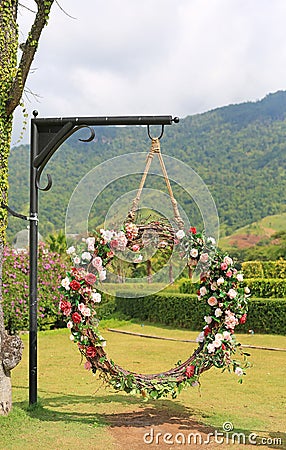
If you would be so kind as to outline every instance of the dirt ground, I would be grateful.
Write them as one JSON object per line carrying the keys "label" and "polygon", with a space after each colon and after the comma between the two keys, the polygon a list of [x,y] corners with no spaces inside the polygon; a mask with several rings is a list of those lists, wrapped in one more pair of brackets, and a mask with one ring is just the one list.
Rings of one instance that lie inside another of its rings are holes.
{"label": "dirt ground", "polygon": [[166,409],[155,411],[151,408],[146,407],[143,411],[138,411],[122,414],[116,414],[108,416],[109,430],[114,442],[114,448],[120,450],[135,450],[152,449],[165,450],[170,449],[175,450],[184,448],[193,449],[203,448],[203,447],[211,449],[218,448],[223,449],[222,445],[216,443],[210,438],[211,442],[208,444],[208,433],[213,433],[214,430],[189,418],[174,414]]}

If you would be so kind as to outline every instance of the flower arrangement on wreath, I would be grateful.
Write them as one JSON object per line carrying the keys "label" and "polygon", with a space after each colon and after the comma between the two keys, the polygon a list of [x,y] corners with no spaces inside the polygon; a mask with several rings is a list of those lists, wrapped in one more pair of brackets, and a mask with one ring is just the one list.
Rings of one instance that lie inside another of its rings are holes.
{"label": "flower arrangement on wreath", "polygon": [[[246,369],[249,365],[247,358],[248,354],[242,351],[240,344],[235,339],[234,330],[237,325],[245,323],[247,316],[247,302],[250,292],[243,282],[243,274],[235,268],[233,259],[216,248],[215,240],[200,233],[193,226],[186,232],[182,229],[169,234],[173,240],[173,244],[178,246],[181,257],[186,259],[187,264],[200,273],[200,285],[197,297],[206,305],[205,325],[197,338],[198,348],[185,363],[177,363],[174,368],[164,373],[149,375],[136,374],[117,366],[107,355],[104,349],[106,342],[99,331],[96,310],[98,304],[101,300],[101,295],[97,290],[97,285],[106,279],[106,268],[117,252],[124,252],[128,246],[134,253],[134,261],[141,262],[140,253],[144,245],[138,238],[139,228],[130,221],[119,231],[101,229],[83,240],[78,248],[71,247],[66,251],[72,258],[73,266],[61,283],[60,291],[65,296],[58,306],[71,333],[71,338],[78,346],[79,350],[86,360],[85,368],[94,372],[99,369],[101,374],[115,389],[133,393],[139,393],[145,397],[157,398],[170,395],[175,398],[184,387],[190,385],[195,386],[199,384],[201,374],[213,366],[236,373],[241,383]],[[240,359],[235,358],[236,352],[240,352]]]}

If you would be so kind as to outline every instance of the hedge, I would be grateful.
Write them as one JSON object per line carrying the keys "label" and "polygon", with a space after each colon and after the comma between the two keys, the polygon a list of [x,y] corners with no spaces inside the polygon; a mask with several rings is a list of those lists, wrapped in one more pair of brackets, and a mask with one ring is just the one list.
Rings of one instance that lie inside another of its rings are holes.
{"label": "hedge", "polygon": [[[252,297],[261,298],[281,298],[286,297],[286,279],[275,279],[255,278],[245,280],[245,285],[249,287],[251,292]],[[194,283],[189,279],[182,279],[179,283],[179,289],[180,293],[189,294],[195,294],[200,286],[196,283]]]}
{"label": "hedge", "polygon": [[[126,316],[126,318],[134,318],[145,321],[200,331],[205,324],[203,316],[208,315],[208,308],[205,303],[197,299],[197,295],[183,294],[157,294],[144,297],[130,298],[116,297],[115,301],[116,307],[116,311]],[[286,334],[286,324],[284,319],[286,315],[286,301],[282,299],[251,299],[249,302],[249,310],[247,324],[237,326],[237,332],[248,332],[250,329],[257,333]]]}
{"label": "hedge", "polygon": [[245,278],[275,278],[286,279],[286,260],[281,259],[276,261],[248,261],[242,263],[242,268]]}

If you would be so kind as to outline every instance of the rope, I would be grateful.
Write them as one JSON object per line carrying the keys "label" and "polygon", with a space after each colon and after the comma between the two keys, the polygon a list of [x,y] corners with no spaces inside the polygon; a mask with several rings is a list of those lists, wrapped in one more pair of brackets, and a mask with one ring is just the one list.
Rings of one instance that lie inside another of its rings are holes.
{"label": "rope", "polygon": [[171,201],[174,213],[174,217],[177,224],[180,229],[184,229],[184,223],[179,213],[177,202],[174,197],[174,196],[167,172],[163,159],[160,148],[160,142],[159,138],[152,138],[151,148],[147,157],[146,164],[136,196],[133,201],[131,209],[128,214],[128,219],[134,221],[135,213],[138,208],[139,203],[142,192],[151,164],[154,154],[157,154],[158,156],[161,168],[164,178],[169,194]]}

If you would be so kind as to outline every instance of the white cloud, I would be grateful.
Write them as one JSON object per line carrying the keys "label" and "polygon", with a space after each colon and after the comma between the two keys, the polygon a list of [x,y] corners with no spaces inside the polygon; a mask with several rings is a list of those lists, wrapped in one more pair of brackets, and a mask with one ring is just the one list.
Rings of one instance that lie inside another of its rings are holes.
{"label": "white cloud", "polygon": [[[38,68],[29,77],[27,86],[41,97],[39,104],[33,99],[27,106],[29,112],[36,108],[41,116],[156,114],[170,114],[182,117],[227,104],[250,100],[255,100],[279,89],[286,89],[286,0],[155,0],[138,1],[130,0],[60,0],[61,5],[75,20],[68,17],[54,4],[48,27],[44,31],[33,68]],[[21,21],[23,26],[32,14],[22,11]]]}

